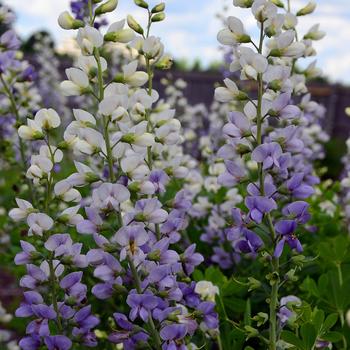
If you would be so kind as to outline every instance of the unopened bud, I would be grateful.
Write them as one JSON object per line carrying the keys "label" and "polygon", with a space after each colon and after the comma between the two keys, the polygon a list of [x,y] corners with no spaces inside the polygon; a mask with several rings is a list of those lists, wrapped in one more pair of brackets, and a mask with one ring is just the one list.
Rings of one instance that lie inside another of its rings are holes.
{"label": "unopened bud", "polygon": [[164,20],[165,18],[165,13],[163,12],[159,12],[161,13],[158,13],[152,16],[151,21],[154,22],[159,22]]}
{"label": "unopened bud", "polygon": [[110,0],[96,8],[95,13],[95,15],[99,15],[111,12],[115,10],[118,4],[118,0]]}
{"label": "unopened bud", "polygon": [[64,11],[66,12],[61,13],[58,19],[58,23],[61,28],[68,30],[73,29],[77,29],[81,27],[84,27],[84,22],[73,18],[68,11]]}
{"label": "unopened bud", "polygon": [[248,284],[249,288],[248,291],[253,291],[251,290],[259,289],[261,286],[261,282],[254,278],[253,277],[249,277],[248,280]]}
{"label": "unopened bud", "polygon": [[134,30],[136,32],[142,35],[143,35],[144,31],[140,24],[130,15],[128,15],[127,18],[127,22],[130,28]]}
{"label": "unopened bud", "polygon": [[296,15],[299,16],[303,16],[309,14],[310,14],[314,11],[316,7],[316,3],[314,1],[310,1],[307,5],[298,11]]}
{"label": "unopened bud", "polygon": [[165,3],[161,3],[157,5],[152,8],[151,12],[153,13],[157,13],[161,12],[165,10]]}
{"label": "unopened bud", "polygon": [[259,335],[259,331],[256,329],[250,326],[245,326],[244,328],[246,332],[247,337],[245,338],[248,339],[253,338],[258,336]]}
{"label": "unopened bud", "polygon": [[271,0],[272,3],[279,7],[284,8],[284,5],[282,1],[280,0]]}
{"label": "unopened bud", "polygon": [[149,5],[143,0],[134,0],[134,3],[138,6],[143,8],[148,9]]}
{"label": "unopened bud", "polygon": [[168,55],[166,55],[162,57],[161,58],[158,62],[157,61],[156,68],[164,70],[169,69],[170,69],[173,63],[173,59]]}

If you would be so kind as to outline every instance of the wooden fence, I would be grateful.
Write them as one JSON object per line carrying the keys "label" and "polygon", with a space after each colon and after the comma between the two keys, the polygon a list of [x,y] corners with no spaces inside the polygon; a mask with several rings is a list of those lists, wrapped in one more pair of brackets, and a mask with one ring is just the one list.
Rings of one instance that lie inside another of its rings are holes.
{"label": "wooden fence", "polygon": [[[345,113],[345,108],[350,106],[350,87],[345,87],[341,85],[333,85],[318,83],[309,84],[309,88],[314,100],[322,104],[326,107],[327,111],[326,117],[324,123],[324,127],[330,136],[344,140],[350,136],[350,118]],[[170,73],[159,73],[155,78],[155,86],[162,96],[163,87],[160,83],[161,78],[171,75],[173,79],[181,78],[187,82],[187,87],[184,92],[190,103],[194,104],[199,103],[203,103],[208,106],[213,102],[214,86],[222,82],[222,76],[218,73],[190,72],[179,72],[173,71]]]}

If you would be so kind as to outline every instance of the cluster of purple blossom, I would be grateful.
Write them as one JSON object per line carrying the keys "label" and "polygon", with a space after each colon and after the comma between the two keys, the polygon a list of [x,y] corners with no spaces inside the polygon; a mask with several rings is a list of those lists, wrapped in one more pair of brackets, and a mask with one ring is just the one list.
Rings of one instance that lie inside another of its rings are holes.
{"label": "cluster of purple blossom", "polygon": [[[304,201],[314,193],[313,187],[319,181],[314,173],[312,165],[315,155],[313,143],[304,129],[314,124],[316,119],[323,114],[323,109],[314,102],[310,102],[310,95],[305,95],[297,106],[293,102],[299,96],[306,93],[305,78],[318,73],[313,62],[303,72],[295,69],[296,62],[299,58],[312,56],[316,53],[312,47],[312,41],[321,39],[324,35],[315,25],[299,41],[295,27],[298,21],[298,17],[312,12],[314,8],[306,8],[293,15],[289,7],[282,6],[284,13],[279,13],[278,7],[271,1],[260,0],[252,1],[237,1],[233,3],[239,7],[250,8],[260,30],[258,42],[254,41],[245,31],[243,23],[237,17],[228,17],[225,28],[218,33],[218,41],[233,48],[234,58],[230,65],[230,72],[239,72],[241,80],[256,80],[257,94],[256,100],[243,91],[229,78],[224,79],[225,87],[216,88],[215,95],[217,100],[226,103],[234,100],[243,102],[243,109],[230,112],[228,123],[222,128],[228,142],[218,150],[218,156],[223,159],[227,170],[218,176],[218,182],[229,187],[248,181],[244,200],[246,212],[236,208],[232,210],[233,225],[224,231],[225,239],[231,243],[231,255],[223,254],[217,260],[237,259],[233,253],[242,253],[254,256],[262,250],[270,256],[272,272],[276,274],[276,280],[271,285],[270,318],[270,345],[273,350],[277,341],[276,326],[276,312],[278,300],[279,276],[279,259],[286,245],[299,254],[303,249],[297,234],[301,227],[309,220],[308,203]],[[256,163],[256,181],[251,182],[252,177],[242,159]],[[266,49],[263,45],[268,37]]]}

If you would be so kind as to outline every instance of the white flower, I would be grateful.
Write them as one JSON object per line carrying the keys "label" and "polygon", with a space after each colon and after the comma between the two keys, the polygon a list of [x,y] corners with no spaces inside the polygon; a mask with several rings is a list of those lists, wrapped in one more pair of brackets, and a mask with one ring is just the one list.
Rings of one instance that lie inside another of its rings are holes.
{"label": "white flower", "polygon": [[228,28],[223,29],[219,32],[217,36],[217,40],[222,44],[227,45],[233,45],[237,43],[243,43],[250,42],[250,36],[245,33],[243,24],[238,18],[231,16],[227,18],[227,24]]}
{"label": "white flower", "polygon": [[122,20],[117,22],[112,23],[108,29],[107,33],[105,36],[105,40],[108,41],[118,42],[123,43],[127,43],[133,40],[135,36],[135,34],[133,30],[129,28],[124,28],[125,23],[125,19]]}
{"label": "white flower", "polygon": [[275,16],[277,13],[277,7],[271,2],[267,0],[255,0],[252,6],[252,12],[257,20],[260,22],[263,22],[268,19]]}
{"label": "white flower", "polygon": [[268,46],[270,49],[270,55],[279,57],[282,56],[298,58],[298,57],[302,56],[305,50],[305,45],[301,42],[293,42],[295,38],[295,34],[294,30],[287,30],[287,31],[272,39],[268,42]]}
{"label": "white flower", "polygon": [[253,51],[251,48],[241,47],[239,51],[237,51],[237,55],[238,59],[232,62],[230,66],[230,71],[234,72],[242,68],[241,75],[241,79],[244,80],[248,79],[252,79],[256,80],[259,74],[264,73],[267,69],[268,65],[268,61],[264,56]]}
{"label": "white flower", "polygon": [[93,115],[86,111],[81,109],[73,109],[73,113],[75,118],[79,123],[79,126],[81,127],[92,126],[90,125],[95,126],[96,124],[96,120]]}
{"label": "white flower", "polygon": [[215,89],[215,99],[221,102],[229,102],[233,100],[239,93],[239,90],[236,84],[231,80],[227,78],[223,80],[226,87],[219,87]]}
{"label": "white flower", "polygon": [[50,145],[50,150],[48,145],[42,145],[39,150],[39,155],[40,155],[49,159],[53,158],[54,163],[58,163],[62,161],[63,157],[63,152],[59,149],[57,147],[53,146]]}
{"label": "white flower", "polygon": [[18,131],[19,137],[25,140],[30,140],[41,139],[43,136],[43,132],[41,126],[35,121],[31,119],[27,119],[27,125],[23,125],[19,127]]}
{"label": "white flower", "polygon": [[284,16],[284,20],[283,27],[288,30],[289,29],[294,29],[298,23],[298,21],[297,17],[293,14],[289,12]]}
{"label": "white flower", "polygon": [[122,67],[123,73],[123,81],[127,84],[132,86],[133,87],[139,87],[143,85],[147,82],[148,78],[148,76],[146,72],[141,71],[137,71],[138,60],[135,60]]}
{"label": "white flower", "polygon": [[60,86],[63,94],[66,96],[78,96],[88,90],[89,86],[89,79],[86,73],[80,69],[76,68],[69,68],[65,71],[69,80],[66,80],[62,82]]}
{"label": "white flower", "polygon": [[215,302],[215,296],[218,295],[219,295],[219,289],[217,286],[213,285],[213,283],[209,281],[204,281],[204,280],[196,283],[195,290],[195,292],[199,294],[200,295],[202,299]]}
{"label": "white flower", "polygon": [[66,208],[63,212],[58,215],[58,217],[60,220],[60,221],[72,226],[75,226],[84,219],[82,215],[80,214],[78,214],[79,208],[80,210],[80,205],[77,205],[77,206]]}
{"label": "white flower", "polygon": [[84,164],[76,161],[74,161],[74,162],[77,172],[70,175],[66,180],[70,183],[72,187],[75,186],[82,186],[90,182],[96,182],[99,178],[93,171],[91,168]]}
{"label": "white flower", "polygon": [[43,232],[47,231],[51,229],[53,225],[53,221],[51,217],[43,213],[30,213],[27,219],[27,223],[29,227],[28,236],[37,235],[42,236]]}
{"label": "white flower", "polygon": [[305,35],[304,38],[304,39],[319,40],[323,38],[326,34],[324,31],[319,30],[320,24],[316,24],[312,26]]}
{"label": "white flower", "polygon": [[81,195],[79,191],[73,188],[72,183],[67,180],[69,179],[65,179],[60,181],[59,181],[55,184],[54,189],[55,196],[61,199],[66,202],[80,202],[81,199]]}
{"label": "white flower", "polygon": [[146,56],[150,59],[158,59],[163,55],[164,51],[164,47],[162,43],[161,42],[159,37],[150,36],[144,40],[142,46],[142,50]]}
{"label": "white flower", "polygon": [[[94,56],[79,56],[77,63],[77,66],[81,69],[87,74],[96,74],[96,72],[98,68],[97,62]],[[101,69],[103,73],[107,68],[107,62],[104,57],[100,57]]]}
{"label": "white flower", "polygon": [[28,169],[26,174],[27,178],[32,179],[35,184],[39,183],[40,179],[41,179],[48,176],[53,167],[53,165],[52,161],[45,156],[39,155],[34,155],[32,156],[31,157],[31,165]]}
{"label": "white flower", "polygon": [[49,109],[40,109],[36,114],[34,118],[34,121],[41,127],[45,129],[51,129],[56,128],[60,125],[61,121],[59,116],[55,110],[51,108]]}
{"label": "white flower", "polygon": [[148,132],[147,131],[147,125],[148,125],[147,121],[142,121],[136,125],[131,128],[127,125],[120,124],[121,131],[114,134],[113,139],[113,144],[120,141],[125,143],[139,146],[144,147],[148,147],[153,146],[155,142],[154,135]]}
{"label": "white flower", "polygon": [[26,218],[34,209],[31,203],[27,201],[22,199],[16,198],[16,201],[18,208],[14,208],[9,211],[9,215],[11,219],[17,222]]}
{"label": "white flower", "polygon": [[143,158],[140,154],[130,152],[121,160],[120,164],[123,171],[125,173],[131,178],[135,180],[141,180],[145,178],[149,172],[149,169],[145,163]]}
{"label": "white flower", "polygon": [[89,55],[93,54],[94,48],[98,48],[102,46],[103,44],[103,37],[101,33],[95,28],[88,26],[83,27],[85,28],[80,28],[78,32],[77,38],[77,42],[81,49],[83,54],[85,55]]}

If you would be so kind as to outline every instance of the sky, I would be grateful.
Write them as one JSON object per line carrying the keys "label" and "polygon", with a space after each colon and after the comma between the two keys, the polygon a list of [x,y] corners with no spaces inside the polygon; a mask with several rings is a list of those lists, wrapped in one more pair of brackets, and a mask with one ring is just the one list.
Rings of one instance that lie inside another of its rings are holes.
{"label": "sky", "polygon": [[[216,16],[223,9],[223,4],[227,4],[228,8],[224,16],[233,15],[241,19],[249,33],[256,33],[256,24],[249,10],[234,7],[231,0],[165,0],[167,17],[165,21],[154,25],[154,35],[160,36],[165,44],[167,52],[171,53],[176,58],[186,58],[189,62],[198,58],[205,66],[214,61],[220,61],[222,57],[216,38],[217,32],[223,27],[222,23]],[[317,59],[318,65],[323,71],[325,76],[333,82],[339,82],[350,84],[350,0],[316,0],[318,6],[315,12],[311,15],[299,18],[300,32],[305,33],[313,24],[320,23],[321,29],[327,32],[327,36],[322,40],[315,43],[318,54]],[[56,40],[58,46],[66,46],[68,38],[72,36],[72,32],[60,29],[57,23],[57,18],[60,13],[69,8],[69,0],[4,0],[5,3],[13,8],[17,14],[16,28],[20,35],[25,38],[35,31],[44,29],[50,31]],[[126,14],[131,14],[141,22],[144,17],[144,11],[134,5],[133,0],[119,0],[118,9],[108,18],[111,22],[125,18]],[[306,4],[308,0],[291,0],[292,8],[299,9]],[[150,5],[158,4],[160,0],[149,0]]]}

